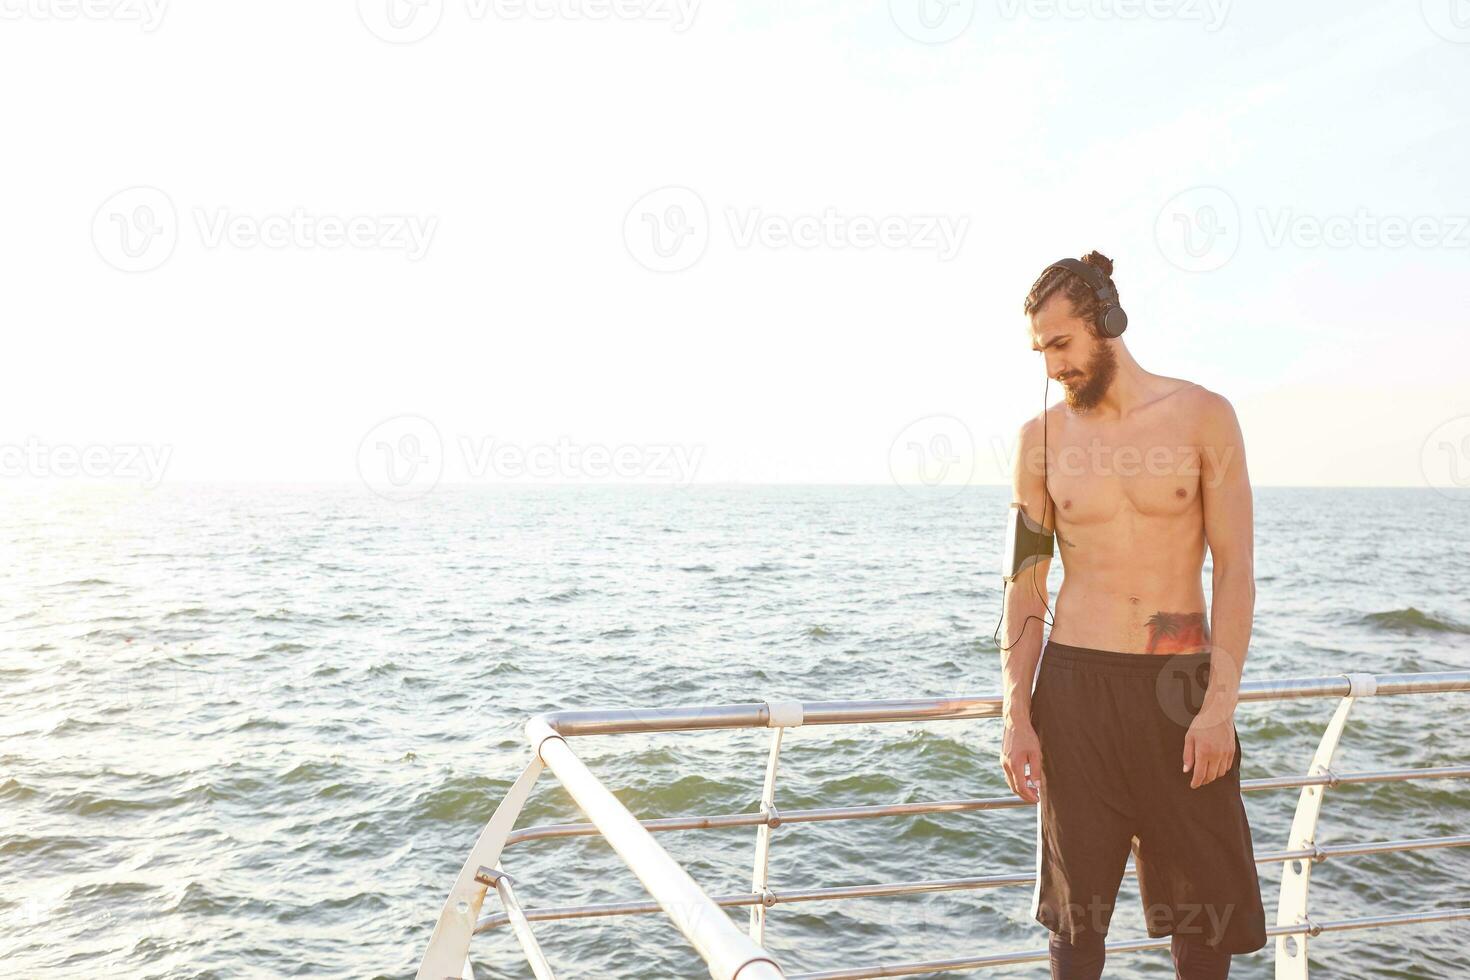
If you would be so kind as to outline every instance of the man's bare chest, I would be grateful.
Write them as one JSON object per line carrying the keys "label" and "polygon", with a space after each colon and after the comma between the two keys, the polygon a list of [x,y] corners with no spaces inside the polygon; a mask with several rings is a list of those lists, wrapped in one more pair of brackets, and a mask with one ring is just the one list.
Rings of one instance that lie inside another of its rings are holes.
{"label": "man's bare chest", "polygon": [[1183,514],[1198,506],[1202,457],[1191,426],[1184,420],[1156,418],[1145,423],[1075,421],[1048,439],[1047,484],[1062,523],[1092,523],[1110,520],[1129,512],[1149,517],[1167,517]]}

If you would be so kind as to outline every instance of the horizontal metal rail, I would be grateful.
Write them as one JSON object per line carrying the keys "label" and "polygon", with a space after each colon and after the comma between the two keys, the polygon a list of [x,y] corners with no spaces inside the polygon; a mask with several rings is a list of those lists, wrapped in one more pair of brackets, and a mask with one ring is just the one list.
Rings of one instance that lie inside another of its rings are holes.
{"label": "horizontal metal rail", "polygon": [[[560,735],[568,737],[617,734],[771,727],[771,708],[767,702],[749,704],[568,710],[545,713],[537,717]],[[832,725],[947,720],[999,717],[1003,700],[999,694],[973,697],[822,701],[801,703],[802,725]],[[1353,686],[1345,674],[1334,677],[1303,678],[1244,682],[1239,689],[1239,702],[1253,702],[1346,697]],[[1451,671],[1372,676],[1376,696],[1470,691],[1470,671]]]}
{"label": "horizontal metal rail", "polygon": [[[888,964],[870,967],[795,974],[789,974],[786,980],[865,980],[869,978],[903,976],[926,973],[990,968],[1032,962],[1046,962],[1050,954],[1045,948],[945,960]],[[1321,933],[1412,924],[1419,924],[1470,919],[1470,906],[1407,913],[1322,921],[1311,920],[1296,925],[1266,927],[1267,938],[1285,935],[1315,936]],[[1105,945],[1108,953],[1127,953],[1170,946],[1171,938],[1113,941]]]}
{"label": "horizontal metal rail", "polygon": [[[747,892],[710,897],[718,906],[730,908],[759,904],[774,905],[981,889],[1035,884],[1034,872],[818,888],[773,891],[769,899]],[[1333,845],[1320,845],[1310,848],[1264,852],[1255,856],[1256,864],[1267,864],[1303,860],[1319,863],[1330,858],[1470,846],[1470,834],[1441,837],[1367,842]],[[656,913],[661,910],[655,902],[626,902],[571,906],[548,906],[524,911],[525,917],[532,921],[543,921]],[[482,917],[475,930],[477,934],[505,925],[508,919],[503,912]],[[1126,875],[1136,874],[1131,860],[1125,868]]]}
{"label": "horizontal metal rail", "polygon": [[[1011,796],[899,804],[882,804],[806,809],[780,810],[777,821],[782,824],[902,816],[931,813],[960,812],[1026,807],[1036,805]],[[1333,786],[1418,779],[1470,777],[1470,766],[1445,766],[1297,776],[1266,777],[1240,781],[1243,793],[1318,785]],[[768,814],[746,813],[712,816],[693,816],[645,819],[640,822],[650,832],[739,828],[764,825],[772,822]],[[597,828],[589,823],[539,825],[512,832],[506,840],[506,847],[525,842],[555,838],[600,836]]]}

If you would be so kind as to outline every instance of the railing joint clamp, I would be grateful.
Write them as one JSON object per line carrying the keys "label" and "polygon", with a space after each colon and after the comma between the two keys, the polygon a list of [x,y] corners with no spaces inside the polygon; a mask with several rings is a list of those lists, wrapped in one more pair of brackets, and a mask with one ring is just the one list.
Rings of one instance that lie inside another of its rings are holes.
{"label": "railing joint clamp", "polygon": [[1313,853],[1311,860],[1314,864],[1321,863],[1326,860],[1328,856],[1325,850],[1313,842],[1308,842],[1312,849]]}
{"label": "railing joint clamp", "polygon": [[1349,681],[1349,691],[1347,697],[1371,697],[1376,695],[1378,686],[1376,676],[1370,673],[1350,673],[1342,675]]}
{"label": "railing joint clamp", "polygon": [[1313,921],[1310,916],[1304,914],[1301,918],[1301,923],[1307,927],[1307,934],[1314,938],[1320,935],[1322,931],[1322,927]]}
{"label": "railing joint clamp", "polygon": [[500,878],[504,878],[508,884],[515,886],[515,879],[506,872],[492,868],[482,866],[477,870],[474,880],[478,883],[494,887]]}
{"label": "railing joint clamp", "polygon": [[773,907],[777,904],[778,900],[774,892],[767,887],[763,887],[760,895],[762,907],[769,909]]}
{"label": "railing joint clamp", "polygon": [[763,807],[763,811],[766,817],[766,823],[769,828],[773,829],[779,827],[782,821],[779,811],[775,804],[771,803]]}

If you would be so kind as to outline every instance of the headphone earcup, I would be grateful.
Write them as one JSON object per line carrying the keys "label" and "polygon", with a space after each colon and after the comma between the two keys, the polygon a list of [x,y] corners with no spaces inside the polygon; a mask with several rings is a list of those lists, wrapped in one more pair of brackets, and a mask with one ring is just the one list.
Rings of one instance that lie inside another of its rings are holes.
{"label": "headphone earcup", "polygon": [[1126,330],[1128,323],[1128,318],[1126,313],[1120,306],[1110,305],[1104,313],[1102,321],[1102,331],[1108,338],[1115,338],[1119,336]]}

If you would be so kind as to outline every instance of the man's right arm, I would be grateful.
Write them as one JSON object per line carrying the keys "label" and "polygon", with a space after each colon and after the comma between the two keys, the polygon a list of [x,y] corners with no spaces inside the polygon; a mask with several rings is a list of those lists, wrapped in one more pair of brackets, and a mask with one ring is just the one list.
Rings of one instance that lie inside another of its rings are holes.
{"label": "man's right arm", "polygon": [[[1004,699],[1002,761],[1009,787],[1023,799],[1035,803],[1037,796],[1028,779],[1039,787],[1041,780],[1040,749],[1031,718],[1031,694],[1033,677],[1041,654],[1045,622],[1043,618],[1049,601],[1046,582],[1051,560],[1043,557],[1006,587],[1003,613],[1001,662]],[[1039,416],[1022,425],[1013,470],[1013,502],[1019,503],[1026,516],[1049,531],[1055,530],[1054,514],[1048,498],[1041,458],[1043,449],[1042,420]]]}

